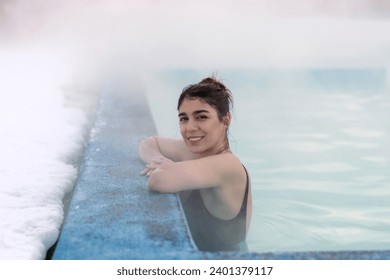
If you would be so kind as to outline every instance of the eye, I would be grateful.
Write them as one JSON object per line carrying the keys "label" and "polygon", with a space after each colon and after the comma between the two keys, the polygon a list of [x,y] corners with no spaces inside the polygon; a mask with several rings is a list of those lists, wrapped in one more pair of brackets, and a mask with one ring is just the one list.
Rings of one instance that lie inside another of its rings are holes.
{"label": "eye", "polygon": [[196,118],[202,120],[205,119],[209,118],[205,115],[200,115]]}
{"label": "eye", "polygon": [[179,120],[179,122],[183,122],[188,120],[188,117],[180,117]]}

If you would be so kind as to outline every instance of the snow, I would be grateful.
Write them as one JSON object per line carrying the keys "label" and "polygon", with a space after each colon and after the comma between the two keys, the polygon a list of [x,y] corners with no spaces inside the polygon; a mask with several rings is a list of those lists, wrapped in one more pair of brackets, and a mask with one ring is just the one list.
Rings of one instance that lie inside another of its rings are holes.
{"label": "snow", "polygon": [[60,86],[66,84],[66,67],[56,62],[55,57],[45,54],[41,54],[18,51],[0,51],[0,159],[0,259],[45,259],[46,251],[56,241],[64,215],[62,200],[67,192],[71,191],[77,175],[77,167],[74,160],[85,144],[87,118],[82,109],[66,106],[64,91]]}

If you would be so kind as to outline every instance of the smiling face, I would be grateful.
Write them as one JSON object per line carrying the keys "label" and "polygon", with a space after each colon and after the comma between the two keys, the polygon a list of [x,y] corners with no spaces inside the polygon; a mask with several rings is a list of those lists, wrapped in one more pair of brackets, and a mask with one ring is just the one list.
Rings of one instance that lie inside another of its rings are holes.
{"label": "smiling face", "polygon": [[189,99],[185,98],[181,104],[179,110],[179,117],[180,129],[183,139],[190,151],[199,157],[203,157],[218,154],[227,144],[227,138],[226,134],[227,128],[230,122],[230,115],[228,114],[225,116],[223,121],[220,120],[217,112],[214,108],[204,101],[200,99]]}

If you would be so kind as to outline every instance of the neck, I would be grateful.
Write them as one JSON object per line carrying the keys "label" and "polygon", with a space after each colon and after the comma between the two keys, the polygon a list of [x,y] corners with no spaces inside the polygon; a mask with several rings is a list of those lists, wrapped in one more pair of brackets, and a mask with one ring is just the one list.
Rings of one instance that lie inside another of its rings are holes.
{"label": "neck", "polygon": [[231,151],[228,143],[225,143],[225,145],[217,151],[216,155],[221,154],[227,153],[231,153]]}
{"label": "neck", "polygon": [[226,144],[218,150],[213,152],[204,153],[200,154],[193,154],[193,159],[197,159],[210,156],[223,154],[232,153],[228,144]]}

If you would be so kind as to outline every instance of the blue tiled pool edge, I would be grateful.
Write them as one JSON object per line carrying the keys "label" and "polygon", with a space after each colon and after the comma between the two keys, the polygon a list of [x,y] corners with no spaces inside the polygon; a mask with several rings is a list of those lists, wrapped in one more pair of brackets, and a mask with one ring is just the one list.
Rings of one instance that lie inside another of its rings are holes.
{"label": "blue tiled pool edge", "polygon": [[51,259],[87,259],[91,260],[126,259],[265,259],[273,260],[339,259],[375,259],[390,260],[390,251],[293,252],[247,253],[226,252],[212,253],[198,251],[191,237],[183,214],[178,196],[171,194],[158,194],[147,191],[146,178],[138,175],[143,166],[138,157],[138,142],[156,132],[144,94],[136,83],[117,79],[108,83],[101,93],[100,106],[89,144],[85,153],[79,176],[65,222]]}

